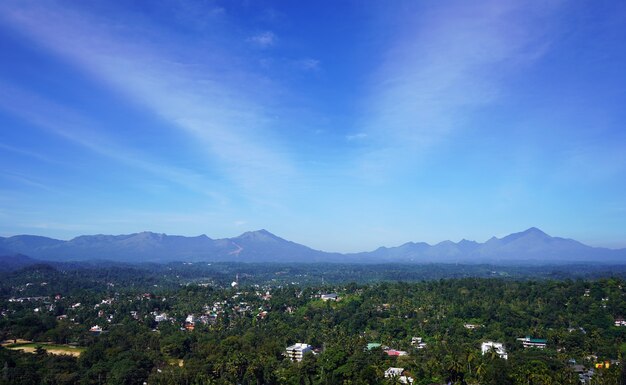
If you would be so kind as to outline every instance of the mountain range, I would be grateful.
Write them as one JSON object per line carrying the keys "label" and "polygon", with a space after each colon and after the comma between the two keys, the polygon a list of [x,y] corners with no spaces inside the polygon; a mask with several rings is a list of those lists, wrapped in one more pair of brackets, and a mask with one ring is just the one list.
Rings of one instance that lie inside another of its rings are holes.
{"label": "mountain range", "polygon": [[396,247],[381,247],[372,251],[346,254],[321,251],[283,239],[265,230],[250,231],[233,238],[212,239],[205,235],[193,237],[177,236],[147,232],[124,235],[82,235],[67,241],[32,235],[19,235],[0,239],[0,256],[20,255],[41,260],[60,262],[69,261],[104,260],[133,263],[185,261],[189,262],[210,261],[255,262],[308,262],[383,263],[443,263],[546,264],[578,263],[582,262],[619,264],[626,263],[626,249],[611,249],[588,246],[574,240],[550,236],[535,227],[500,238],[493,237],[484,243],[465,240],[459,242],[445,241],[432,245],[422,242],[409,242]]}

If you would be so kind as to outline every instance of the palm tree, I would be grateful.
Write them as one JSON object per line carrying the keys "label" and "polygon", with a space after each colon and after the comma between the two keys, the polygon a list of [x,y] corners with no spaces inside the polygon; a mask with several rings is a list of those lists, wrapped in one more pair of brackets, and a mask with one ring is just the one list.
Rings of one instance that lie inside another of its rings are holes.
{"label": "palm tree", "polygon": [[475,360],[477,357],[476,353],[472,350],[468,350],[467,352],[466,350],[467,371],[468,375],[474,374],[473,373],[472,368],[472,364]]}
{"label": "palm tree", "polygon": [[477,377],[477,379],[479,383],[481,382],[485,373],[487,367],[484,361],[485,360],[481,360],[477,366],[476,365],[475,370]]}

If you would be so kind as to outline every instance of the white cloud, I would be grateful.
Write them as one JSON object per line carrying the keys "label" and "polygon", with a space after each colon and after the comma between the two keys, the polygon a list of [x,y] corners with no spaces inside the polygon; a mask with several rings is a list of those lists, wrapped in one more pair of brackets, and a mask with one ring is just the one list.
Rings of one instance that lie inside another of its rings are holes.
{"label": "white cloud", "polygon": [[396,16],[398,28],[395,41],[383,56],[382,64],[371,80],[369,95],[364,99],[362,128],[378,145],[362,159],[364,168],[394,167],[414,161],[425,152],[462,127],[470,120],[471,112],[483,106],[496,102],[502,97],[504,79],[541,57],[549,45],[549,24],[545,21],[553,12],[553,6],[539,6],[517,1],[488,1],[479,3],[460,2],[446,3],[443,7],[436,4],[425,10]]}
{"label": "white cloud", "polygon": [[357,132],[359,133],[349,134],[351,135],[346,135],[346,139],[349,141],[353,141],[360,140],[364,139],[368,137],[368,134],[363,132]]}
{"label": "white cloud", "polygon": [[270,31],[265,31],[260,33],[249,38],[248,40],[256,45],[261,48],[267,48],[275,45],[277,39],[274,33]]}
{"label": "white cloud", "polygon": [[[292,163],[281,148],[278,138],[273,137],[267,125],[270,115],[262,102],[271,92],[267,85],[252,86],[257,80],[244,69],[237,65],[238,61],[227,54],[220,54],[220,45],[204,57],[198,46],[180,47],[182,41],[169,36],[161,36],[159,31],[153,31],[161,40],[157,45],[142,35],[135,36],[127,32],[124,25],[114,25],[98,19],[96,15],[80,14],[66,8],[24,7],[3,7],[2,18],[40,43],[69,59],[99,80],[126,94],[132,101],[146,106],[207,150],[207,166],[218,167],[223,176],[234,181],[241,187],[256,194],[273,193],[293,171]],[[260,44],[272,44],[275,38],[272,33],[263,33],[255,40]],[[185,52],[196,52],[192,56]]]}
{"label": "white cloud", "polygon": [[9,112],[40,128],[59,136],[75,144],[90,150],[95,153],[165,180],[179,185],[212,198],[219,203],[225,200],[214,186],[197,172],[168,165],[152,160],[145,154],[118,143],[103,132],[95,129],[98,124],[70,109],[60,106],[55,103],[6,84],[2,84],[0,88],[0,107]]}
{"label": "white cloud", "polygon": [[320,68],[320,61],[315,59],[310,58],[306,58],[306,59],[299,60],[295,62],[297,67],[305,71],[318,71]]}

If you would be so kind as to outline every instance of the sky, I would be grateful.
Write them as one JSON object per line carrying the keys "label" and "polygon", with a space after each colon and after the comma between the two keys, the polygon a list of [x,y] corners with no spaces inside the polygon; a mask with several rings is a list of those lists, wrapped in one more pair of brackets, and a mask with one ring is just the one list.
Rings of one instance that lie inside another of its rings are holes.
{"label": "sky", "polygon": [[626,3],[611,1],[576,2],[558,1],[256,1],[238,0],[92,1],[4,0],[0,8],[0,235],[33,234],[68,240],[82,234],[125,234],[143,231],[223,238],[262,228],[287,239],[324,251],[361,251],[413,241],[486,240],[535,226],[554,236],[570,237],[594,246],[626,248]]}

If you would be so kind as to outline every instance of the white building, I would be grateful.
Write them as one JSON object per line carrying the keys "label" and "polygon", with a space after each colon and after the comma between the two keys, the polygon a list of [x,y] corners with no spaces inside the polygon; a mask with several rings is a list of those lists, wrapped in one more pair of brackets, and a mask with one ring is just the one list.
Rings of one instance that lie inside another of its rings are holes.
{"label": "white building", "polygon": [[385,378],[390,378],[397,377],[401,376],[404,371],[404,368],[389,367],[385,372],[384,375]]}
{"label": "white building", "polygon": [[384,375],[385,378],[397,378],[401,384],[412,384],[415,380],[411,377],[403,375],[404,369],[404,368],[389,367],[385,372]]}
{"label": "white building", "polygon": [[323,301],[337,301],[338,297],[339,296],[335,293],[330,293],[326,294],[322,294],[320,297]]}
{"label": "white building", "polygon": [[483,342],[481,346],[482,355],[484,355],[493,349],[499,357],[504,359],[508,359],[508,355],[503,344],[501,343],[490,341],[486,341],[488,342]]}
{"label": "white building", "polygon": [[285,356],[293,361],[302,361],[305,354],[312,351],[312,346],[305,343],[297,343],[286,348]]}
{"label": "white building", "polygon": [[423,349],[426,347],[426,343],[424,343],[422,337],[413,337],[412,336],[411,345],[416,347],[418,349]]}
{"label": "white building", "polygon": [[546,339],[542,339],[532,338],[528,336],[527,337],[521,338],[517,338],[517,340],[522,342],[524,348],[534,347],[535,348],[543,349],[545,348],[547,344],[547,340]]}

